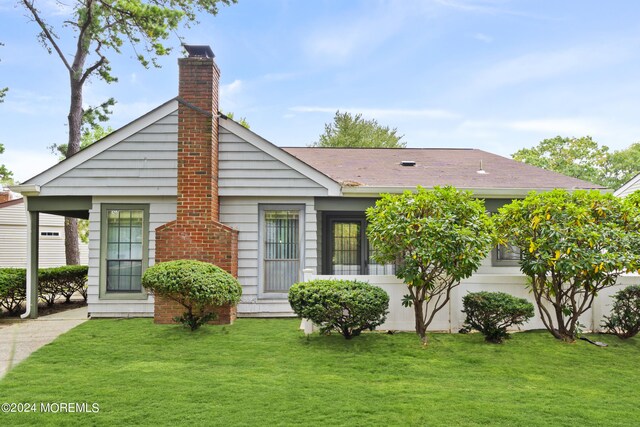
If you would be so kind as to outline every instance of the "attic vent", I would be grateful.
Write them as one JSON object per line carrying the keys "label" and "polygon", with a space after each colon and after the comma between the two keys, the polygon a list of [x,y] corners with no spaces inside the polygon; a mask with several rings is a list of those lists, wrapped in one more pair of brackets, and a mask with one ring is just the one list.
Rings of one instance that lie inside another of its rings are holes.
{"label": "attic vent", "polygon": [[404,160],[400,162],[401,167],[402,166],[415,166],[417,162],[409,160]]}

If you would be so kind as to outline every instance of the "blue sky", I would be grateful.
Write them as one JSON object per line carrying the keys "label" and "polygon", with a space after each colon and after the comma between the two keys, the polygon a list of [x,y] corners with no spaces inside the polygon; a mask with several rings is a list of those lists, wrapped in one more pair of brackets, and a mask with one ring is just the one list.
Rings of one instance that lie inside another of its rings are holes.
{"label": "blue sky", "polygon": [[[180,33],[188,44],[210,44],[222,73],[221,108],[248,119],[252,130],[279,146],[304,146],[315,141],[336,110],[358,112],[398,130],[410,147],[461,147],[478,148],[506,156],[551,136],[590,136],[613,149],[620,149],[640,140],[640,1],[538,0],[398,0],[394,1],[352,0],[239,0],[239,4],[223,8],[217,17],[201,16],[201,24]],[[0,75],[0,87],[10,86],[6,101],[0,105],[0,141],[7,150],[0,158],[22,182],[57,161],[45,148],[53,143],[66,143],[66,118],[68,106],[68,76],[57,56],[48,55],[36,41],[37,30],[14,1],[0,0]],[[120,82],[108,85],[95,80],[85,88],[85,102],[92,106],[112,96],[118,101],[110,123],[116,129],[176,95],[178,49],[169,57],[161,58],[162,69],[145,69],[135,61],[130,50],[112,58],[113,70]],[[67,8],[53,0],[35,0],[54,22],[62,21]],[[178,47],[177,37],[170,42]]]}

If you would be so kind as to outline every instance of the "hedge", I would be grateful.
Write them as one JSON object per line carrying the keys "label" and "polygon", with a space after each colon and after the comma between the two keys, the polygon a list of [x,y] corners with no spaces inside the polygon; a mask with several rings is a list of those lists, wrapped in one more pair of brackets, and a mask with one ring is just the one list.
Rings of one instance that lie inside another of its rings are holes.
{"label": "hedge", "polygon": [[[38,269],[38,298],[52,306],[59,298],[69,302],[72,295],[77,292],[81,294],[86,302],[87,298],[87,266],[61,266],[63,267],[46,268]],[[21,268],[0,268],[0,306],[9,312],[10,315],[18,312],[26,298],[26,270]]]}
{"label": "hedge", "polygon": [[299,317],[308,319],[320,327],[320,333],[327,334],[333,331],[338,331],[347,339],[357,336],[364,330],[372,330],[385,322],[389,301],[389,296],[383,289],[365,282],[344,280],[325,280],[319,279],[307,282],[297,283],[290,288],[288,297],[291,307]]}

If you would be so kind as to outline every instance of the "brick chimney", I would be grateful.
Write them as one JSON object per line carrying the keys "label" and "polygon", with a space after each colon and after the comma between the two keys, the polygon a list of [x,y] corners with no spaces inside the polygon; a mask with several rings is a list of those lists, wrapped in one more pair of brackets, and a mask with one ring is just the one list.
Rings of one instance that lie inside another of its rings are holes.
{"label": "brick chimney", "polygon": [[[177,175],[177,219],[156,229],[156,263],[181,259],[191,259],[213,263],[237,277],[238,259],[238,231],[219,223],[218,169],[218,96],[220,72],[214,61],[214,55],[209,46],[185,45],[188,57],[179,59],[178,134]],[[179,316],[184,311],[183,307],[172,301],[156,297],[154,315],[156,323],[172,323],[175,316]],[[217,323],[231,323],[235,318],[235,307],[219,307],[215,309],[218,315]]]}

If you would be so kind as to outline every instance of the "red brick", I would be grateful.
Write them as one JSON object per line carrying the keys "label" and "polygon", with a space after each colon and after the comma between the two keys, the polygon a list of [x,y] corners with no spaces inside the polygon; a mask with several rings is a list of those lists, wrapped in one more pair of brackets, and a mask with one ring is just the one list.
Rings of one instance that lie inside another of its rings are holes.
{"label": "red brick", "polygon": [[[179,59],[179,97],[185,102],[178,105],[178,179],[177,219],[161,226],[156,229],[156,263],[180,259],[194,259],[215,264],[237,277],[238,231],[219,222],[218,173],[218,90],[220,73],[212,58],[192,57]],[[183,313],[185,308],[173,301],[156,298],[154,317],[157,323],[172,323],[174,317]],[[231,323],[235,318],[235,307],[220,308],[218,322]],[[199,109],[212,114],[205,114]]]}

